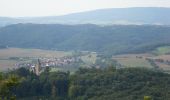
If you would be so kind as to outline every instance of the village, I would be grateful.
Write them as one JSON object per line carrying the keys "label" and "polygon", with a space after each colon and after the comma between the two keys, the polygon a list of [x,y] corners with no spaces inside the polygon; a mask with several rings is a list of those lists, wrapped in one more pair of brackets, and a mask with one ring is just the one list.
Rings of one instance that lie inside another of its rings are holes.
{"label": "village", "polygon": [[[47,67],[53,68],[57,67],[61,67],[66,66],[70,64],[71,64],[81,61],[81,58],[79,57],[72,57],[70,56],[68,57],[64,56],[66,57],[56,58],[49,58],[45,57],[37,58],[29,58],[33,61],[29,62],[20,62],[16,63],[14,67],[18,68],[23,67],[30,69],[30,71],[32,71],[38,75]],[[24,58],[19,58],[22,59]]]}

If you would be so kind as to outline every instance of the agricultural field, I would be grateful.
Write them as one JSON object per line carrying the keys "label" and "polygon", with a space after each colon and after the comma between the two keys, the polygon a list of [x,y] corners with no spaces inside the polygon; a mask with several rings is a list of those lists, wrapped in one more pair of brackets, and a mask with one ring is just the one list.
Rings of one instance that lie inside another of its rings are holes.
{"label": "agricultural field", "polygon": [[18,61],[10,60],[0,60],[0,71],[3,71],[8,69],[8,68],[12,69],[10,68],[14,68],[13,67],[17,62]]}
{"label": "agricultural field", "polygon": [[[157,55],[151,54],[147,53],[149,54],[129,54],[121,55],[113,56],[113,59],[117,61],[118,63],[119,64],[120,64],[125,67],[144,67],[148,68],[152,68],[156,67],[152,65],[147,59],[152,59],[155,64],[156,65],[160,68],[159,69],[169,72],[170,72],[170,64],[165,63],[168,61],[170,61],[170,55],[168,54]],[[162,60],[162,62],[159,62],[155,60]]]}
{"label": "agricultural field", "polygon": [[143,59],[130,58],[128,59],[120,59],[119,58],[118,63],[120,63],[127,67],[147,67],[151,68],[152,67],[149,63],[149,62]]}
{"label": "agricultural field", "polygon": [[[40,58],[56,58],[67,57],[65,56],[71,57],[73,56],[73,52],[55,51],[49,50],[31,49],[12,48],[7,48],[9,49],[0,49],[0,71],[6,70],[8,69],[12,69],[16,67],[15,65],[18,63],[25,62],[23,63],[30,62],[34,59],[34,60]],[[154,50],[150,53],[136,54],[129,54],[117,55],[113,56],[113,60],[117,61],[117,63],[124,67],[143,67],[152,68],[156,67],[147,59],[149,59],[153,60],[155,65],[159,66],[159,68],[166,71],[170,71],[170,54],[167,52],[170,52],[170,46],[165,46],[167,47],[160,47]],[[91,52],[87,53],[84,53],[81,55],[76,56],[79,58],[84,62],[82,63],[77,63],[67,66],[61,67],[57,66],[54,68],[52,68],[52,71],[59,71],[57,70],[65,71],[70,70],[68,71],[73,72],[81,66],[82,67],[87,67],[96,63],[97,55],[96,53]],[[160,59],[164,61],[165,62],[155,62],[155,59]],[[166,62],[169,61],[168,63]]]}
{"label": "agricultural field", "polygon": [[[25,61],[30,61],[30,58],[51,58],[55,57],[58,58],[66,56],[70,56],[71,54],[71,52],[57,51],[46,50],[34,49],[29,49],[13,48],[10,48],[6,49],[0,49],[0,71],[3,70],[5,70],[9,68],[13,68],[15,64],[20,62],[22,61],[27,62]],[[16,59],[19,58],[21,59]]]}
{"label": "agricultural field", "polygon": [[4,58],[15,57],[61,57],[69,55],[71,55],[71,54],[70,52],[58,51],[45,50],[35,49],[28,49],[14,48],[9,48],[7,49],[0,49],[0,58]]}
{"label": "agricultural field", "polygon": [[148,54],[126,54],[124,55],[113,56],[114,61],[115,60],[120,64],[126,67],[145,67],[152,68],[152,67],[148,61],[144,59],[147,57],[152,57],[152,55]]}

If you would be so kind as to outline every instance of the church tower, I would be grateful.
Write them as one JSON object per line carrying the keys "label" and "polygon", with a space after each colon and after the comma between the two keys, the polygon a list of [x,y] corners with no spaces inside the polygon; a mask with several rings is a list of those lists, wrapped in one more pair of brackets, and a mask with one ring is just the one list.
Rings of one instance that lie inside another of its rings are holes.
{"label": "church tower", "polygon": [[38,61],[35,67],[35,71],[36,75],[40,75],[41,67],[41,63],[39,59],[38,60]]}

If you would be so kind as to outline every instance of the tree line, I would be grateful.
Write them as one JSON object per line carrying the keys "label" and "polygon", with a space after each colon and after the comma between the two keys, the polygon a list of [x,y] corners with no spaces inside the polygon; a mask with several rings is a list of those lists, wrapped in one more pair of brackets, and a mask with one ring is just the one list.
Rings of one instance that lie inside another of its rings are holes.
{"label": "tree line", "polygon": [[151,100],[151,98],[154,100],[168,100],[170,97],[170,75],[159,71],[150,69],[142,68],[129,68],[117,69],[112,66],[111,67],[101,68],[81,68],[73,74],[70,74],[70,72],[50,72],[50,68],[46,68],[39,76],[36,75],[32,72],[25,68],[21,68],[5,73],[0,73],[0,99],[5,100],[40,100],[38,99],[45,100],[143,100],[141,99],[147,100]]}

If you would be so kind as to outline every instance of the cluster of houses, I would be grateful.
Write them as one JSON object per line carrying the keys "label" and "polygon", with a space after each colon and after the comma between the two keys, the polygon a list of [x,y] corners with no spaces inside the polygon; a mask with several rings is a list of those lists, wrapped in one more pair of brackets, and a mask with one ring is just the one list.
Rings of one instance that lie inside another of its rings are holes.
{"label": "cluster of houses", "polygon": [[58,66],[58,67],[67,65],[73,63],[77,62],[81,59],[79,58],[75,57],[77,58],[73,57],[63,57],[61,58],[40,58],[42,66],[42,67],[51,66],[49,67],[54,67]]}
{"label": "cluster of houses", "polygon": [[24,62],[16,64],[15,66],[20,67],[26,67],[30,69],[30,71],[32,71],[38,75],[42,72],[41,71],[47,67],[60,67],[68,65],[72,63],[75,63],[80,61],[82,59],[78,57],[69,57],[55,58],[47,58],[43,57],[45,58],[37,58],[35,61],[31,62],[24,63]]}

